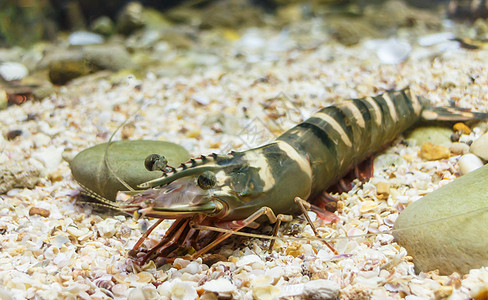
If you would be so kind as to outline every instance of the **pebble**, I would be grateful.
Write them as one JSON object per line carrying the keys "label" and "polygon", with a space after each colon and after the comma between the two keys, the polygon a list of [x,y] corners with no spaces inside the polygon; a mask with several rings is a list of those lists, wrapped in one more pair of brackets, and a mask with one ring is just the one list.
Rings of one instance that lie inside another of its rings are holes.
{"label": "pebble", "polygon": [[451,143],[451,139],[452,129],[440,126],[423,126],[413,129],[408,135],[408,139],[415,141],[416,145],[421,145],[426,142],[430,142],[434,144],[449,147]]}
{"label": "pebble", "polygon": [[457,179],[433,192],[414,202],[401,212],[395,223],[393,234],[399,245],[403,246],[412,257],[417,271],[427,272],[438,269],[440,274],[447,275],[456,272],[464,275],[473,269],[488,265],[488,239],[482,238],[488,235],[488,212],[486,208],[488,204],[488,164]]}
{"label": "pebble", "polygon": [[330,300],[337,299],[339,294],[340,288],[339,284],[331,280],[322,279],[313,280],[308,282],[304,284],[304,289],[303,294],[305,297],[305,299],[316,300],[325,299],[323,300],[332,299]]}
{"label": "pebble", "polygon": [[431,46],[442,43],[447,42],[455,38],[455,35],[451,32],[439,32],[441,33],[437,33],[423,36],[418,38],[417,41],[420,45],[426,47]]}
{"label": "pebble", "polygon": [[11,130],[7,132],[6,136],[7,140],[11,141],[12,140],[22,135],[22,130],[18,129],[14,130]]}
{"label": "pebble", "polygon": [[464,175],[475,170],[480,168],[484,165],[481,159],[477,156],[471,153],[469,153],[464,155],[460,158],[458,162],[461,173]]}
{"label": "pebble", "polygon": [[471,132],[471,130],[468,126],[461,122],[459,122],[453,125],[453,130],[456,132],[461,132],[463,134],[469,135]]}
{"label": "pebble", "polygon": [[485,133],[471,144],[470,151],[472,153],[476,155],[482,159],[486,161],[488,161],[488,133]]}
{"label": "pebble", "polygon": [[437,160],[446,159],[450,157],[450,152],[448,148],[439,145],[435,145],[430,142],[425,142],[422,146],[420,151],[420,155],[423,159],[430,160]]}
{"label": "pebble", "polygon": [[390,193],[390,184],[386,182],[379,182],[376,186],[378,198],[381,199],[387,199]]}
{"label": "pebble", "polygon": [[408,42],[396,39],[389,39],[380,43],[376,53],[380,61],[384,64],[399,64],[407,59],[412,49],[411,45]]}
{"label": "pebble", "polygon": [[288,255],[292,255],[290,256],[296,257],[303,254],[304,252],[304,248],[303,248],[301,243],[297,241],[293,241],[285,250],[285,254]]}
{"label": "pebble", "polygon": [[0,65],[0,76],[6,81],[10,81],[19,80],[27,76],[29,72],[28,71],[28,70],[23,64],[14,62],[6,62]]}
{"label": "pebble", "polygon": [[460,155],[468,153],[470,149],[469,145],[465,144],[466,143],[454,142],[454,143],[453,142],[449,148],[449,149],[453,154]]}
{"label": "pebble", "polygon": [[87,45],[96,44],[100,44],[104,42],[104,38],[100,35],[95,33],[84,31],[78,31],[71,33],[68,38],[68,41],[70,45],[76,46]]}
{"label": "pebble", "polygon": [[23,163],[17,164],[2,164],[2,167],[0,167],[0,194],[5,193],[14,188],[34,188],[39,181],[41,177],[41,168],[35,164],[32,164],[28,161]]}
{"label": "pebble", "polygon": [[32,207],[31,209],[30,207],[29,214],[30,216],[37,215],[39,215],[46,218],[50,216],[50,211],[46,209],[36,207]]}

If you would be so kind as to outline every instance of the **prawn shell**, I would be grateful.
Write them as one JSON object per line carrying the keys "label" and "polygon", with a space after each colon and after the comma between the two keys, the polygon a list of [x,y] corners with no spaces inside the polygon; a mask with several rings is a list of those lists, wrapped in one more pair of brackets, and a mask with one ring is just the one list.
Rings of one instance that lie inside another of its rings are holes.
{"label": "prawn shell", "polygon": [[[169,165],[177,165],[189,159],[189,154],[187,150],[181,146],[170,142],[149,140],[135,140],[131,141],[115,141],[110,143],[107,153],[110,166],[115,174],[133,188],[139,184],[162,176],[162,171],[148,171],[143,164],[147,156],[155,153],[166,157]],[[105,161],[105,153],[107,149],[107,143],[102,143],[84,150],[77,154],[70,163],[70,167],[74,178],[80,185],[105,198],[114,201],[118,192],[128,190],[107,167]]]}

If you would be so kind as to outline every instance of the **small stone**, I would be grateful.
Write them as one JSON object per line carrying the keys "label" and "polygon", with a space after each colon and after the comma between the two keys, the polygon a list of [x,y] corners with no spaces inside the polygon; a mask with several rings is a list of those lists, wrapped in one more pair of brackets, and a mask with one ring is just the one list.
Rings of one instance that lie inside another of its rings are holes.
{"label": "small stone", "polygon": [[436,290],[434,291],[434,295],[436,300],[441,300],[449,298],[452,295],[453,291],[453,287],[451,286],[441,286]]}
{"label": "small stone", "polygon": [[443,146],[437,145],[435,145],[430,142],[425,142],[422,146],[420,151],[420,155],[423,159],[430,160],[437,160],[446,159],[450,157],[450,153],[449,149]]}
{"label": "small stone", "polygon": [[227,261],[227,259],[224,255],[220,254],[209,254],[211,255],[207,255],[202,258],[202,263],[210,267],[214,264],[220,261]]}
{"label": "small stone", "polygon": [[40,168],[36,165],[27,162],[19,164],[4,164],[0,169],[0,194],[8,192],[11,188],[33,188],[38,183],[41,176],[41,172]]}
{"label": "small stone", "polygon": [[15,62],[6,62],[0,65],[0,76],[6,81],[20,80],[28,75],[28,69],[22,64]]}
{"label": "small stone", "polygon": [[0,224],[0,234],[2,234],[2,235],[6,232],[8,228],[7,225],[2,224],[1,226]]}
{"label": "small stone", "polygon": [[440,126],[423,126],[413,129],[408,135],[408,139],[415,141],[415,145],[421,145],[426,142],[430,142],[433,144],[449,147],[451,142],[452,129]]}
{"label": "small stone", "polygon": [[488,133],[486,133],[472,143],[470,148],[470,152],[476,155],[486,161],[488,161]]}
{"label": "small stone", "polygon": [[471,129],[466,125],[463,123],[459,122],[459,123],[454,124],[453,129],[456,132],[461,132],[463,134],[469,135],[471,133]]}
{"label": "small stone", "polygon": [[117,31],[125,35],[128,35],[141,28],[144,26],[143,13],[144,8],[140,2],[130,2],[123,8],[117,19],[116,25]]}
{"label": "small stone", "polygon": [[386,182],[379,182],[376,187],[377,191],[378,198],[381,199],[387,199],[390,193],[390,184]]}
{"label": "small stone", "polygon": [[8,141],[15,139],[17,137],[21,136],[22,134],[22,130],[18,129],[14,130],[11,130],[7,132],[6,136],[7,140],[10,140]]}
{"label": "small stone", "polygon": [[470,172],[482,167],[483,163],[479,157],[471,153],[469,153],[464,155],[460,158],[458,162],[460,169],[461,173],[464,175]]}
{"label": "small stone", "polygon": [[113,33],[114,29],[114,25],[112,21],[109,17],[105,16],[98,17],[100,18],[95,19],[91,25],[91,29],[95,32],[102,35],[107,36],[111,35]]}
{"label": "small stone", "polygon": [[313,280],[308,282],[304,284],[304,293],[305,299],[315,300],[324,299],[324,300],[331,299],[335,299],[339,296],[340,287],[337,283],[331,280],[322,279]]}
{"label": "small stone", "polygon": [[79,46],[84,45],[99,44],[103,43],[104,39],[101,35],[94,33],[83,31],[78,31],[71,33],[69,37],[68,36],[68,41],[70,45]]}
{"label": "small stone", "polygon": [[296,257],[303,254],[304,252],[304,250],[301,243],[296,241],[294,241],[286,248],[285,253],[286,255],[290,255],[294,257]]}
{"label": "small stone", "polygon": [[467,144],[463,143],[455,142],[449,147],[449,149],[453,154],[460,155],[468,153],[470,148]]}
{"label": "small stone", "polygon": [[50,211],[46,209],[36,207],[32,207],[31,209],[30,207],[29,214],[30,216],[37,215],[39,215],[46,218],[50,216]]}
{"label": "small stone", "polygon": [[7,108],[8,104],[8,95],[6,91],[2,89],[0,89],[0,110]]}
{"label": "small stone", "polygon": [[407,59],[411,51],[412,47],[408,42],[400,40],[395,39],[387,40],[378,47],[376,53],[380,61],[384,64],[397,64],[402,62]]}

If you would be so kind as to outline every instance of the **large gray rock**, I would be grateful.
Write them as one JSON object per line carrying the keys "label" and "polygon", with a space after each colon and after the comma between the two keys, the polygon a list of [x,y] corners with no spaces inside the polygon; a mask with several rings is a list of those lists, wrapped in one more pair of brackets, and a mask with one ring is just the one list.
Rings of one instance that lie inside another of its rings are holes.
{"label": "large gray rock", "polygon": [[[120,181],[117,176],[134,188],[139,184],[162,176],[162,172],[158,171],[149,171],[145,169],[144,162],[147,156],[151,154],[159,154],[165,156],[170,166],[177,166],[181,163],[189,160],[189,154],[183,147],[170,142],[146,140],[132,140],[130,141],[115,141],[110,144],[107,150],[107,143],[99,144],[84,150],[77,154],[70,163],[70,167],[74,178],[81,185],[86,188],[109,200],[115,200],[118,191],[126,191],[127,189]],[[109,156],[110,169],[106,166],[105,156],[106,150]]]}
{"label": "large gray rock", "polygon": [[409,255],[413,257],[417,271],[429,271],[438,269],[440,273],[446,275],[455,272],[465,274],[471,269],[488,265],[488,164],[483,167],[469,173],[413,203],[401,212],[394,226],[394,236],[397,242],[406,249]]}

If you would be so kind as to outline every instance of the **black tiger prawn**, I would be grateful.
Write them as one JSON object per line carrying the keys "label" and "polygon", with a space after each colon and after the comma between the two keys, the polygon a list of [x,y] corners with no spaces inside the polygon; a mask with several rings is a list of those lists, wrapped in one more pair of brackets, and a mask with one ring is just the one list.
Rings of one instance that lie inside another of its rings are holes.
{"label": "black tiger prawn", "polygon": [[[312,209],[322,215],[327,214],[320,207],[324,206],[323,192],[343,178],[349,171],[420,120],[462,121],[488,118],[488,113],[474,113],[462,109],[427,106],[428,101],[416,96],[409,88],[397,91],[389,91],[377,96],[348,100],[340,104],[323,108],[306,120],[285,132],[274,141],[263,146],[245,151],[219,155],[215,154],[192,159],[176,168],[169,167],[159,163],[158,157],[150,157],[147,162],[150,169],[155,167],[165,171],[162,177],[140,184],[139,188],[146,190],[138,192],[121,205],[117,205],[100,197],[100,201],[123,212],[159,219],[133,247],[135,253],[146,237],[165,219],[176,219],[160,243],[144,255],[142,262],[157,256],[169,258],[178,257],[178,248],[192,245],[197,250],[190,258],[197,257],[220,243],[235,232],[247,226],[252,227],[265,220],[275,224],[275,234],[281,221],[288,221],[295,215],[302,213],[307,209]],[[228,232],[207,232],[201,229],[207,226],[214,226],[230,230]]]}

